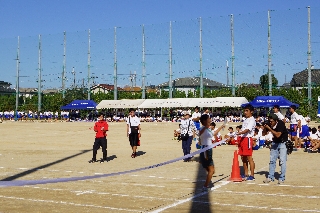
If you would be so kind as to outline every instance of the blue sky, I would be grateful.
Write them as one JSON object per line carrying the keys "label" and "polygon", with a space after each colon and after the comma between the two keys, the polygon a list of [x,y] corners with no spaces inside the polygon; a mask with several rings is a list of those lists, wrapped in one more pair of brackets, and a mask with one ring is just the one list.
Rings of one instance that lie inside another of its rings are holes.
{"label": "blue sky", "polygon": [[[173,25],[174,77],[196,76],[199,65],[198,22],[197,18],[202,17],[204,26],[203,35],[213,37],[220,33],[212,44],[204,39],[204,71],[206,76],[226,84],[226,76],[224,72],[225,61],[230,59],[230,43],[229,14],[235,14],[235,35],[236,44],[235,51],[236,59],[235,64],[237,83],[243,82],[258,83],[260,76],[266,72],[267,49],[266,42],[267,29],[265,24],[268,9],[275,10],[274,18],[283,21],[279,26],[272,24],[273,60],[275,74],[281,84],[290,81],[293,73],[305,68],[306,64],[307,41],[306,30],[306,6],[311,6],[312,10],[313,29],[319,29],[320,22],[315,22],[319,15],[320,0],[225,0],[221,1],[189,0],[117,0],[112,1],[94,0],[20,0],[10,1],[0,0],[0,46],[4,47],[0,52],[2,68],[0,72],[1,80],[5,80],[15,84],[15,62],[17,43],[17,36],[21,36],[21,75],[30,76],[21,79],[21,85],[27,87],[36,87],[37,49],[37,38],[39,34],[43,35],[43,73],[46,80],[45,87],[60,87],[58,77],[62,66],[61,49],[45,47],[45,43],[51,39],[51,47],[59,39],[58,46],[63,43],[63,31],[67,31],[67,67],[68,87],[72,81],[71,68],[75,67],[79,70],[77,75],[78,81],[86,76],[86,59],[87,49],[86,38],[88,29],[92,30],[92,71],[98,78],[97,83],[112,83],[113,65],[113,26],[122,27],[118,31],[119,40],[117,44],[119,49],[118,72],[124,75],[119,77],[119,85],[129,84],[127,75],[130,71],[138,73],[137,85],[141,85],[139,76],[141,72],[141,24],[146,24],[146,32],[147,52],[150,56],[146,55],[147,84],[157,84],[167,81],[168,64],[166,64],[168,49],[168,21],[176,21]],[[314,30],[313,38],[314,42],[313,47],[314,53],[313,64],[318,65],[319,53],[315,51],[319,45],[319,31]],[[225,23],[224,27],[209,27],[210,20],[219,24]],[[94,41],[109,40],[102,50],[102,44],[94,46]],[[294,20],[296,16],[301,17],[296,23],[285,23],[287,14],[289,20]],[[252,46],[245,44],[238,47],[236,42],[247,40]],[[216,43],[224,44],[227,50],[225,50]],[[301,44],[301,52],[295,52],[295,48],[300,47]],[[289,9],[296,10],[302,8],[296,13],[292,13]],[[286,56],[282,51],[291,53]],[[284,32],[294,32],[288,35]],[[216,52],[212,57],[210,52]],[[286,27],[293,28],[287,31]],[[175,33],[180,35],[174,38]],[[130,56],[129,52],[135,53]],[[188,47],[189,42],[193,44]],[[135,39],[140,41],[135,43]]]}

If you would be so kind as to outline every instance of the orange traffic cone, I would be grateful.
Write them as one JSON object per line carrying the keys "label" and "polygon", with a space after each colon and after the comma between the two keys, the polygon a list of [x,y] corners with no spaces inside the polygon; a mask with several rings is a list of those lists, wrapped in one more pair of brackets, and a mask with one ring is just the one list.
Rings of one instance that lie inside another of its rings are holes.
{"label": "orange traffic cone", "polygon": [[231,181],[236,182],[241,182],[242,180],[241,176],[240,175],[240,170],[238,158],[237,149],[234,153],[233,163],[232,168],[231,177],[227,180]]}

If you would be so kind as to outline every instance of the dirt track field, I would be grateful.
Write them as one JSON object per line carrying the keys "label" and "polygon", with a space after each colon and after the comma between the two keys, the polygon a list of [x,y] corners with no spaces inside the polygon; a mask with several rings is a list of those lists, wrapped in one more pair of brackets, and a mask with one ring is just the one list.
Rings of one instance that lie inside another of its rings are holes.
{"label": "dirt track field", "polygon": [[[0,212],[167,212],[173,213],[198,212],[202,213],[227,212],[320,212],[320,171],[319,167],[320,153],[304,153],[301,149],[288,156],[286,180],[285,185],[269,184],[262,184],[268,171],[269,155],[269,149],[260,149],[253,154],[256,166],[255,182],[236,183],[228,181],[232,165],[234,146],[221,146],[214,149],[214,159],[216,172],[212,180],[215,186],[207,193],[201,191],[205,176],[205,171],[197,161],[187,162],[180,161],[152,169],[121,175],[80,181],[9,187],[0,187]],[[182,156],[181,143],[172,139],[173,131],[179,125],[175,123],[142,123],[142,136],[137,159],[131,159],[131,148],[127,139],[125,123],[109,123],[110,127],[108,134],[108,156],[109,162],[91,164],[87,163],[92,157],[92,148],[94,137],[94,132],[88,129],[93,123],[80,122],[74,123],[45,123],[5,122],[0,125],[0,179],[4,181],[53,179],[54,178],[88,176],[118,172],[144,167],[174,159]],[[97,158],[103,157],[100,149]],[[281,171],[277,164],[276,172]],[[194,144],[191,151],[196,151]]]}

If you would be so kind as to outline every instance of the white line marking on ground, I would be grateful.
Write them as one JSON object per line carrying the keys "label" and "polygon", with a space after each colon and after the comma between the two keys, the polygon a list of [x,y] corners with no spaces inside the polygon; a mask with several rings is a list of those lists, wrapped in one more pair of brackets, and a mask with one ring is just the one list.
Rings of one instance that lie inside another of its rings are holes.
{"label": "white line marking on ground", "polygon": [[69,170],[67,171],[64,172],[70,173],[74,172]]}
{"label": "white line marking on ground", "polygon": [[[200,193],[186,199],[182,200],[179,201],[164,207],[156,210],[154,211],[151,212],[153,213],[158,213],[163,211],[172,207],[174,207],[181,204],[189,201],[194,199],[207,193],[209,192],[203,192],[201,193]],[[211,191],[213,191],[229,183],[229,181],[221,181],[221,184],[218,185],[213,187],[212,189],[211,187]]]}
{"label": "white line marking on ground", "polygon": [[17,168],[20,170],[27,170],[29,168]]}
{"label": "white line marking on ground", "polygon": [[17,200],[29,201],[34,202],[50,203],[59,204],[69,205],[73,206],[90,207],[97,208],[108,209],[120,211],[137,212],[141,212],[141,210],[136,210],[120,208],[117,208],[105,206],[100,206],[89,204],[82,204],[70,202],[60,201],[49,200],[37,199],[24,198],[20,197],[6,196],[0,195],[1,198]]}
{"label": "white line marking on ground", "polygon": [[241,194],[256,195],[271,196],[288,197],[300,198],[315,199],[319,199],[320,197],[320,196],[311,196],[299,195],[295,195],[297,194],[293,195],[280,193],[272,193],[272,194],[256,192],[241,192],[226,190],[228,191],[218,190],[215,192],[220,193],[224,193]]}
{"label": "white line marking on ground", "polygon": [[5,167],[0,167],[2,169]]}
{"label": "white line marking on ground", "polygon": [[103,175],[105,173],[93,173],[96,175]]}
{"label": "white line marking on ground", "polygon": [[[273,186],[276,186],[288,187],[299,188],[313,188],[318,186],[301,186],[287,185],[278,184]],[[258,184],[256,185],[263,186],[271,186],[273,185],[268,184]],[[253,182],[252,184],[254,184]]]}
{"label": "white line marking on ground", "polygon": [[236,204],[220,203],[216,202],[211,202],[197,201],[193,201],[193,202],[206,204],[215,205],[227,206],[242,207],[246,208],[263,209],[277,210],[286,211],[295,211],[312,212],[320,212],[319,210],[313,210],[301,209],[283,208],[279,207],[275,208],[264,206],[254,206],[250,205]]}

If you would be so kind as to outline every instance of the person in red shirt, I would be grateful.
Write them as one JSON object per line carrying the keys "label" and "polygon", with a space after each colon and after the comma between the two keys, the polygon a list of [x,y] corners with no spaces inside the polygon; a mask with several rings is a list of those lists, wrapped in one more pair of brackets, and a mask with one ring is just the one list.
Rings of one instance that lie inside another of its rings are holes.
{"label": "person in red shirt", "polygon": [[102,163],[105,161],[107,161],[107,141],[106,136],[107,136],[106,132],[108,131],[108,123],[104,120],[104,116],[103,113],[99,113],[98,116],[98,120],[95,124],[93,128],[94,131],[96,132],[95,141],[93,145],[93,156],[91,160],[90,159],[89,163],[99,162],[96,159],[97,151],[100,147],[100,146],[102,147],[103,157],[102,159],[101,157],[100,163]]}

